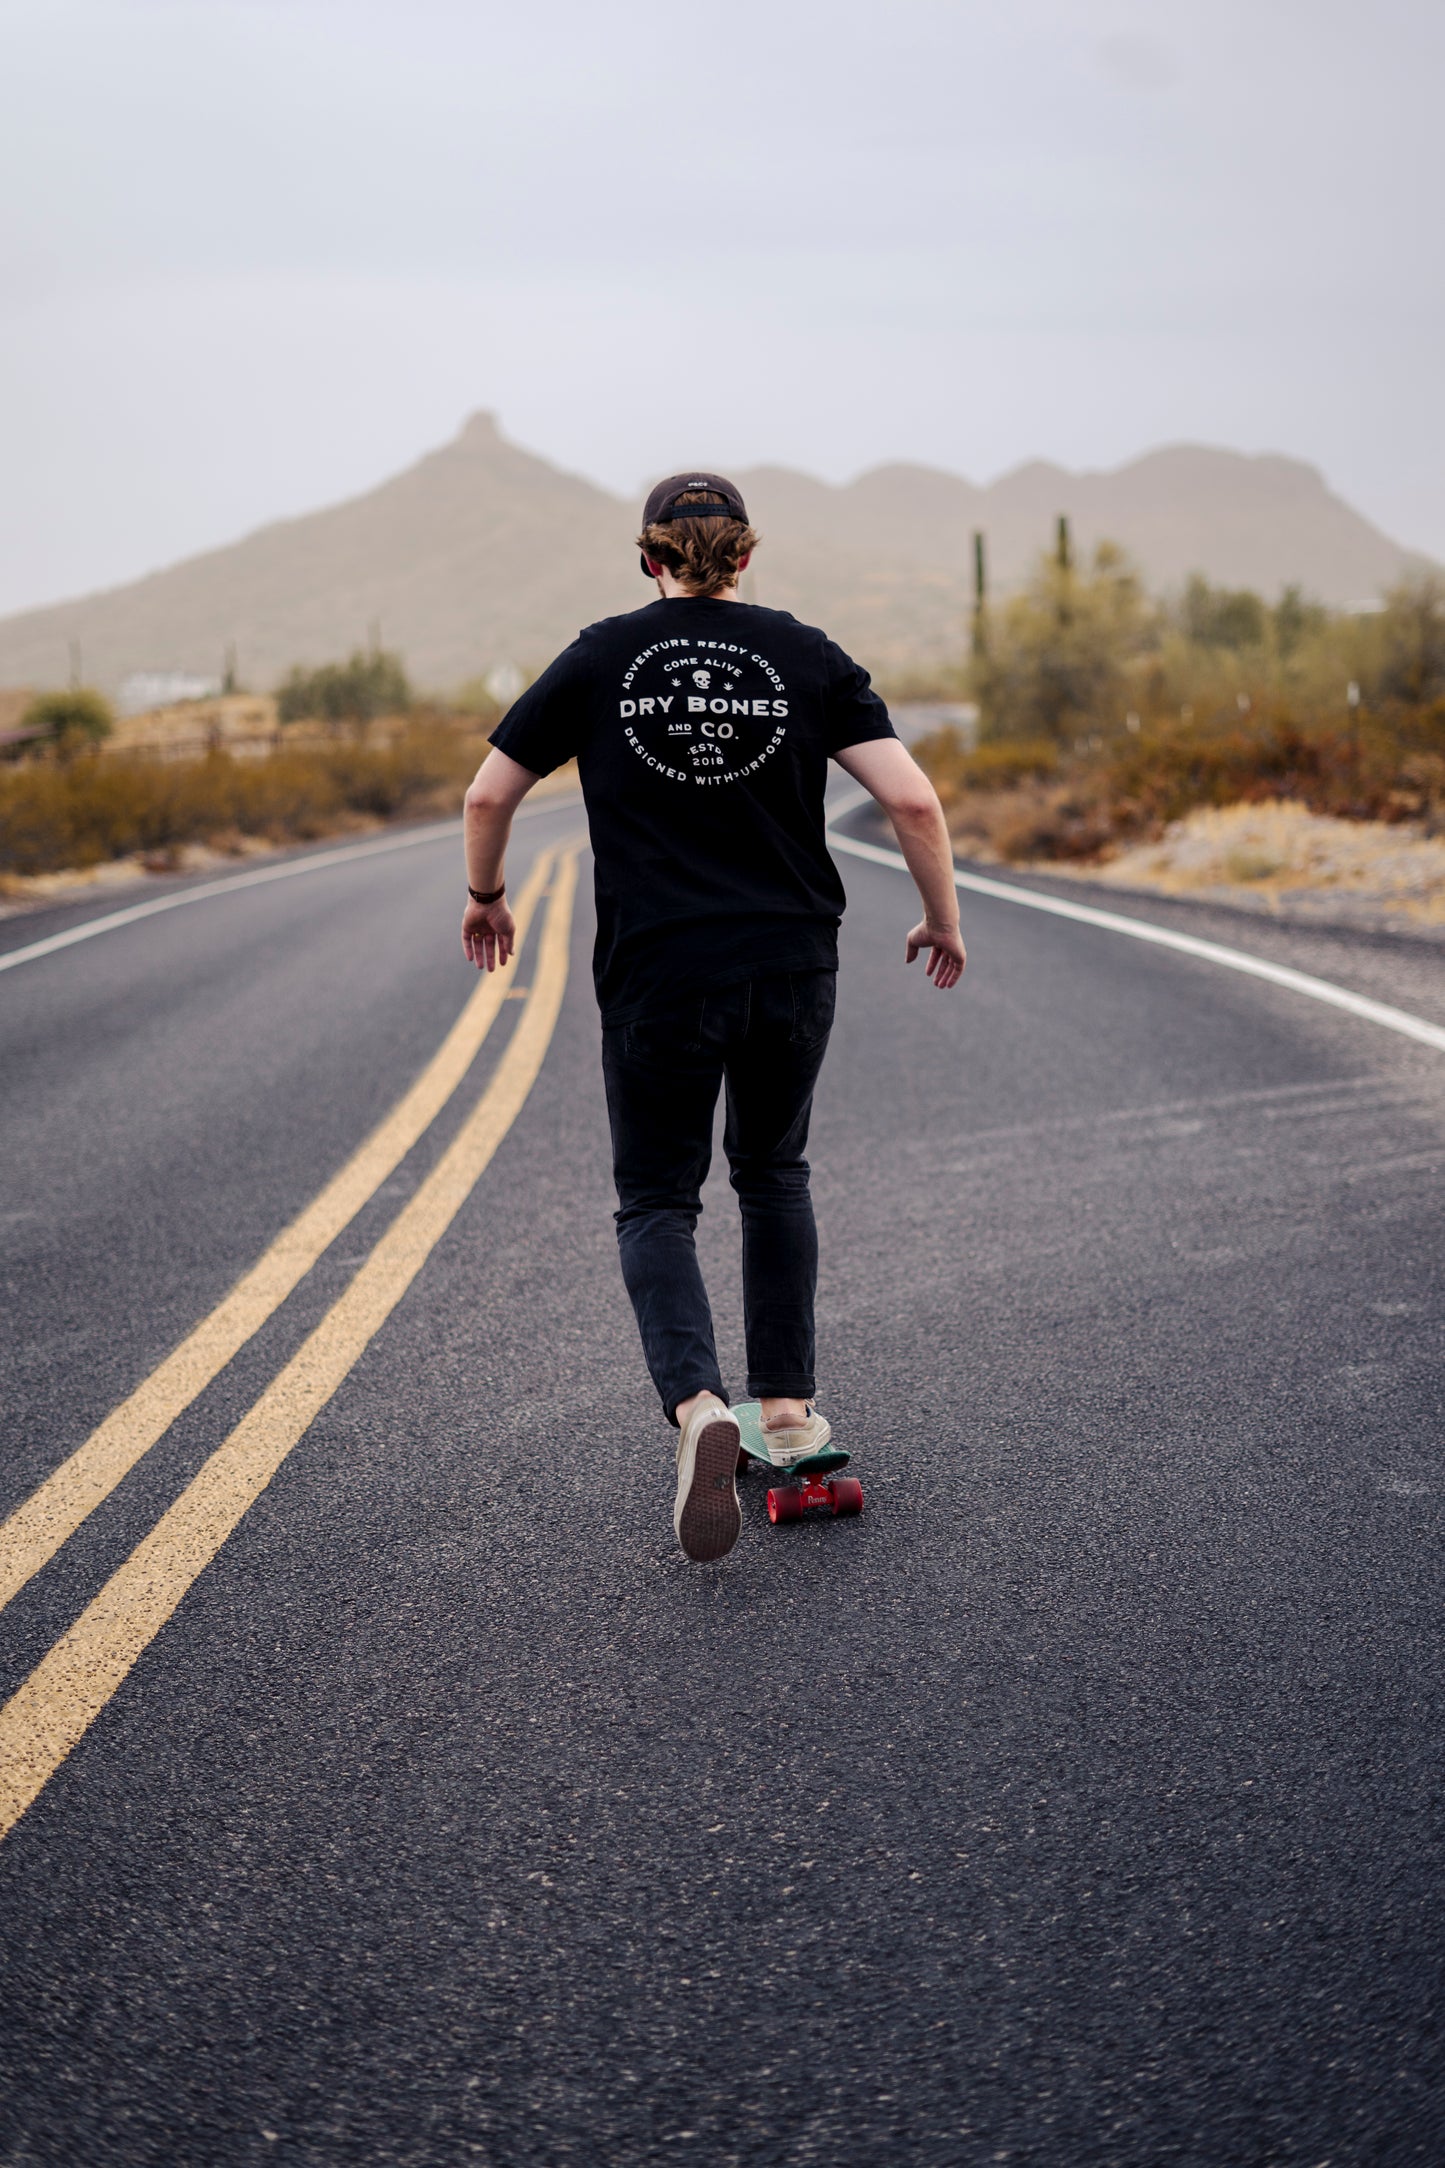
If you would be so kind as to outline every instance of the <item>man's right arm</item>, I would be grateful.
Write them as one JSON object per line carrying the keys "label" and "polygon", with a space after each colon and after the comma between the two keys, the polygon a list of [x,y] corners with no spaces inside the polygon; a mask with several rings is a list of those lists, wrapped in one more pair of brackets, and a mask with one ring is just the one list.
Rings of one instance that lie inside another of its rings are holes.
{"label": "man's right arm", "polygon": [[924,919],[907,937],[907,961],[911,963],[924,948],[930,950],[927,972],[941,989],[956,985],[966,963],[966,952],[960,931],[952,849],[942,809],[930,780],[897,737],[867,740],[836,752],[837,762],[869,792],[888,815],[923,904]]}

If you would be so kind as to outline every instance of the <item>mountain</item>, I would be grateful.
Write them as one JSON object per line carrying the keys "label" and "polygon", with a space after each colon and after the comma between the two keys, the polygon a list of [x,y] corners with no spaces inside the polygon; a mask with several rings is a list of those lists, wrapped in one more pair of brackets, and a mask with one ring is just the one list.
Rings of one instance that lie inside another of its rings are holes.
{"label": "mountain", "polygon": [[[332,659],[364,643],[373,624],[422,686],[447,690],[502,660],[536,669],[584,623],[648,600],[632,546],[638,507],[507,442],[489,414],[474,414],[454,440],[379,487],[332,508],[284,521],[121,587],[0,620],[0,685],[63,683],[77,642],[87,680],[109,688],[138,671],[216,672],[233,643],[244,682],[266,688],[294,663]],[[1316,469],[1290,459],[1184,446],[1155,451],[1113,471],[1077,473],[1036,461],[983,488],[929,466],[888,464],[838,488],[787,468],[764,467],[737,475],[764,541],[756,562],[756,599],[820,622],[885,675],[957,656],[970,601],[973,529],[985,530],[994,590],[1017,584],[1066,511],[1081,550],[1106,536],[1125,545],[1154,589],[1178,585],[1191,571],[1272,594],[1291,581],[1330,603],[1366,600],[1419,562],[1329,491]]]}
{"label": "mountain", "polygon": [[227,644],[234,642],[241,676],[254,687],[267,688],[293,663],[332,659],[364,644],[374,623],[424,686],[451,687],[497,659],[543,660],[587,618],[635,605],[643,588],[622,507],[601,489],[505,442],[490,416],[476,415],[453,442],[379,487],[340,505],[264,527],[237,543],[196,556],[133,583],[0,621],[0,683],[52,683],[62,679],[68,642],[79,641],[86,679],[111,688],[133,670],[220,671]]}

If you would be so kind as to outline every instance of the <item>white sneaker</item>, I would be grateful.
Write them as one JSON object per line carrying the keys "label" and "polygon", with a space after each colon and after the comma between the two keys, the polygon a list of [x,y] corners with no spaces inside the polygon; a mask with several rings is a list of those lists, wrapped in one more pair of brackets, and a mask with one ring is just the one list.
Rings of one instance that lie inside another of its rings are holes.
{"label": "white sneaker", "polygon": [[831,1439],[831,1425],[809,1402],[806,1423],[775,1429],[761,1425],[760,1430],[772,1464],[780,1468],[786,1468],[822,1449]]}
{"label": "white sneaker", "polygon": [[721,1558],[735,1545],[742,1525],[736,1485],[736,1470],[741,1445],[738,1421],[720,1399],[710,1396],[695,1409],[679,1436],[676,1452],[678,1479],[673,1523],[682,1550],[691,1559],[704,1562]]}

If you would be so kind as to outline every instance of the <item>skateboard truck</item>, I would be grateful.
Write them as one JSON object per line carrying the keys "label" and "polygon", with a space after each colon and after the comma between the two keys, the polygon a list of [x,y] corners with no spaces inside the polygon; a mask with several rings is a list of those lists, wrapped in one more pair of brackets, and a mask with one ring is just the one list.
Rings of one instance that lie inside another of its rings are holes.
{"label": "skateboard truck", "polygon": [[853,1477],[806,1474],[796,1481],[769,1489],[766,1502],[770,1521],[774,1524],[801,1519],[810,1511],[824,1509],[835,1515],[854,1515],[863,1511],[864,1497],[862,1484]]}
{"label": "skateboard truck", "polygon": [[767,1494],[767,1513],[772,1524],[799,1520],[812,1511],[824,1510],[837,1517],[861,1514],[864,1504],[863,1488],[856,1478],[840,1475],[850,1453],[829,1443],[789,1465],[775,1461],[761,1429],[761,1405],[756,1401],[736,1403],[732,1411],[738,1421],[740,1448],[737,1471],[740,1477],[756,1464],[776,1479]]}

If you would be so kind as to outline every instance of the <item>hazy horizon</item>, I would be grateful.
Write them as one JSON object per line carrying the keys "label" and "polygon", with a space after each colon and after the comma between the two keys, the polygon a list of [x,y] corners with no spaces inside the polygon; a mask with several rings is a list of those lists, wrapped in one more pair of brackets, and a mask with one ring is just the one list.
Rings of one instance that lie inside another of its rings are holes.
{"label": "hazy horizon", "polygon": [[[1436,227],[1445,157],[1431,108],[1445,55],[1445,17],[1419,0],[1390,0],[1366,21],[1341,5],[1026,0],[1005,19],[981,7],[903,0],[884,17],[860,5],[741,3],[721,19],[542,0],[522,18],[435,0],[214,0],[11,0],[0,15],[0,283],[8,318],[0,353],[0,613],[112,585],[378,484],[487,408],[514,441],[624,497],[677,463],[783,464],[834,482],[899,459],[986,484],[1033,458],[1098,471],[1176,442],[1302,458],[1396,542],[1445,558],[1445,455],[1436,411],[1445,355]],[[700,343],[711,369],[675,361]]]}
{"label": "hazy horizon", "polygon": [[[43,597],[36,603],[20,604],[16,610],[0,609],[0,618],[26,613],[29,609],[83,599],[85,593],[106,592],[158,572],[165,572],[215,550],[223,550],[267,529],[371,495],[455,438],[477,415],[487,415],[505,440],[527,454],[546,460],[560,471],[572,473],[617,500],[624,513],[635,499],[638,505],[662,469],[653,469],[634,483],[622,486],[554,459],[537,445],[523,442],[507,426],[505,416],[480,407],[461,419],[444,443],[423,445],[398,469],[362,479],[345,496],[323,504],[295,506],[259,520],[242,532],[218,536],[175,558],[143,567],[88,590]],[[1019,460],[991,475],[967,474],[936,461],[879,459],[842,475],[829,475],[788,460],[732,461],[732,469],[741,476],[766,468],[779,472],[789,472],[843,491],[868,474],[894,466],[925,469],[986,491],[1034,465],[1050,465],[1077,478],[1111,475],[1157,453],[1181,450],[1201,450],[1234,454],[1238,447],[1177,444],[1151,445],[1108,466],[1067,468],[1060,461],[1042,461],[1035,457]],[[1047,523],[1040,528],[1040,549],[1049,547],[1053,528]],[[1259,454],[1242,456],[1272,456],[1271,448],[1263,448]]]}

